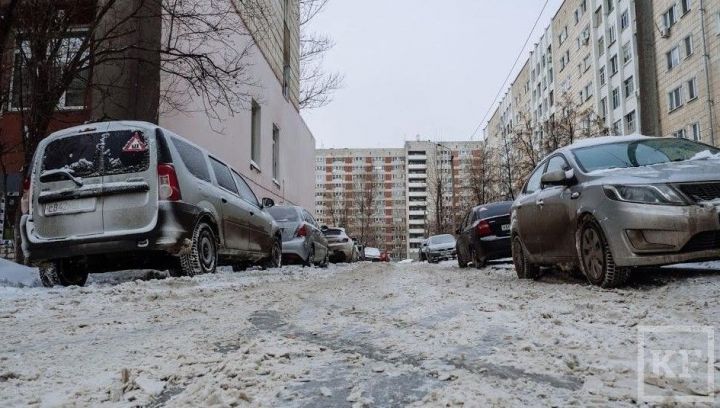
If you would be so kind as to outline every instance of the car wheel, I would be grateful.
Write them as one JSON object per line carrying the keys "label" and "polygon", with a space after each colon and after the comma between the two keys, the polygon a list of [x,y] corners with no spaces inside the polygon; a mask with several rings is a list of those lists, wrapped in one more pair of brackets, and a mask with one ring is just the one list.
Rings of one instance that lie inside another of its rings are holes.
{"label": "car wheel", "polygon": [[314,265],[315,255],[315,250],[314,245],[311,245],[309,251],[307,259],[302,266],[306,267],[310,267]]}
{"label": "car wheel", "polygon": [[468,261],[464,258],[460,247],[456,247],[457,259],[458,264],[459,268],[466,268],[468,265]]}
{"label": "car wheel", "polygon": [[520,237],[515,235],[512,241],[512,256],[515,269],[519,279],[536,279],[539,275],[539,266],[534,264],[529,261]]}
{"label": "car wheel", "polygon": [[262,266],[265,268],[278,268],[282,266],[282,248],[280,239],[275,239],[272,247],[270,257],[264,261]]}
{"label": "car wheel", "polygon": [[581,270],[590,283],[605,288],[611,288],[620,286],[626,282],[629,276],[629,268],[621,267],[616,266],[611,251],[600,226],[593,218],[588,217],[582,223],[579,229],[578,234],[579,244],[577,245],[579,253]]}
{"label": "car wheel", "polygon": [[192,276],[209,273],[213,273],[216,271],[218,255],[217,254],[217,241],[213,230],[206,222],[199,222],[194,231],[191,243],[190,248],[183,250],[180,256],[179,269],[170,271],[170,276]]}
{"label": "car wheel", "polygon": [[66,261],[56,260],[41,263],[36,266],[38,266],[41,283],[44,287],[65,286],[84,286],[88,277],[88,271],[80,267],[71,269]]}
{"label": "car wheel", "polygon": [[479,251],[475,249],[472,250],[473,259],[473,263],[476,269],[480,269],[484,268],[487,264],[487,260],[485,256],[483,256],[482,252]]}
{"label": "car wheel", "polygon": [[321,268],[327,268],[329,265],[330,261],[329,252],[326,252],[326,254],[321,264],[320,265]]}

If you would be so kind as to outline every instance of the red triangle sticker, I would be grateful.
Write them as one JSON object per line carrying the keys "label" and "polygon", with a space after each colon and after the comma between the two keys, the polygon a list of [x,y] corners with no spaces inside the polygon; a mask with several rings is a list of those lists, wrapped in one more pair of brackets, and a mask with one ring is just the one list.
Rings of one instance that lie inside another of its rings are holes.
{"label": "red triangle sticker", "polygon": [[123,148],[122,151],[127,153],[144,152],[148,150],[147,144],[143,140],[139,132],[134,132],[132,137],[126,144]]}

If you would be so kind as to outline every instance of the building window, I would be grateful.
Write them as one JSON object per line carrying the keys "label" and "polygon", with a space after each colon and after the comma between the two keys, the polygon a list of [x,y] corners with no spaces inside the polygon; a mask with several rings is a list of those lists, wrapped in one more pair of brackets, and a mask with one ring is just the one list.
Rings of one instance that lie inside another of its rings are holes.
{"label": "building window", "polygon": [[683,41],[685,54],[685,58],[691,56],[694,50],[693,41],[692,35],[688,35]]}
{"label": "building window", "polygon": [[696,81],[696,78],[693,78],[688,81],[687,80],[688,96],[688,101],[694,100],[698,97]]}
{"label": "building window", "polygon": [[273,157],[272,168],[272,175],[274,180],[277,181],[280,179],[279,171],[280,155],[280,132],[279,128],[275,125],[273,125],[272,146]]}
{"label": "building window", "polygon": [[613,135],[617,135],[621,134],[622,120],[618,120],[612,124],[612,131]]}
{"label": "building window", "polygon": [[607,0],[605,1],[606,7],[606,14],[610,14],[614,9],[614,0]]}
{"label": "building window", "polygon": [[630,11],[626,10],[622,13],[621,18],[621,31],[626,29],[629,25],[629,12]]}
{"label": "building window", "polygon": [[680,3],[681,11],[682,15],[683,15],[687,14],[690,10],[691,9],[690,0],[681,0]]}
{"label": "building window", "polygon": [[662,16],[664,27],[668,29],[672,27],[675,23],[676,22],[675,9],[675,5],[674,5],[668,9]]}
{"label": "building window", "polygon": [[[12,109],[24,109],[29,102],[30,94],[30,72],[26,65],[31,53],[29,40],[19,40],[14,55],[10,104]],[[57,108],[62,109],[85,109],[89,68],[79,70],[77,77],[72,80],[64,93],[60,96]],[[70,33],[57,44],[61,50],[55,58],[50,61],[49,69],[58,74],[64,70],[66,65],[78,54],[87,34],[84,30]]]}
{"label": "building window", "polygon": [[593,85],[591,81],[590,83],[586,85],[584,89],[585,97],[586,100],[592,97],[593,95]]}
{"label": "building window", "polygon": [[622,48],[623,62],[625,64],[629,63],[632,59],[632,50],[630,41],[628,41],[628,42],[624,44]]}
{"label": "building window", "polygon": [[678,138],[687,138],[686,130],[683,128],[672,133],[672,136]]}
{"label": "building window", "polygon": [[607,98],[605,97],[603,97],[600,102],[600,109],[601,117],[604,119],[607,115]]}
{"label": "building window", "polygon": [[605,51],[605,45],[604,36],[601,36],[598,40],[598,56],[603,56]]}
{"label": "building window", "polygon": [[699,122],[696,122],[691,125],[692,136],[694,141],[701,141],[700,126]]}
{"label": "building window", "polygon": [[631,111],[629,114],[625,115],[625,124],[626,134],[631,134],[635,132],[636,128],[636,122],[635,118],[636,114],[635,111]]}
{"label": "building window", "polygon": [[610,75],[613,76],[617,73],[619,68],[618,63],[618,59],[617,55],[613,55],[610,59]]}
{"label": "building window", "polygon": [[613,109],[617,109],[620,105],[620,92],[619,88],[616,88],[612,90],[612,107]]}
{"label": "building window", "polygon": [[260,162],[260,154],[261,132],[261,108],[259,104],[254,100],[252,100],[251,107],[251,160],[258,166]]}
{"label": "building window", "polygon": [[599,70],[599,77],[600,85],[603,86],[606,84],[606,77],[605,70],[605,66],[601,66]]}
{"label": "building window", "polygon": [[634,92],[634,79],[632,76],[630,77],[624,81],[624,86],[625,98],[627,98],[631,96]]}
{"label": "building window", "polygon": [[616,29],[614,25],[613,25],[609,27],[608,32],[608,46],[612,45],[616,40]]}
{"label": "building window", "polygon": [[668,93],[669,111],[673,111],[673,110],[677,109],[683,105],[682,98],[682,87],[677,87]]}
{"label": "building window", "polygon": [[666,55],[668,70],[671,70],[680,63],[680,58],[679,47],[675,45],[670,51],[666,53]]}

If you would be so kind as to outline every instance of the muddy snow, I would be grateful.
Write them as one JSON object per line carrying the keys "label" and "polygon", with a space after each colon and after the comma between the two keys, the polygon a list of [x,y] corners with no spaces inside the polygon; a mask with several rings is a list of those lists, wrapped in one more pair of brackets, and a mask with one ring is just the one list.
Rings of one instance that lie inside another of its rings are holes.
{"label": "muddy snow", "polygon": [[[308,407],[364,406],[429,406],[634,405],[638,400],[638,339],[639,327],[677,325],[718,327],[720,316],[720,272],[680,268],[647,272],[622,290],[604,290],[553,272],[536,281],[519,281],[510,264],[498,263],[481,270],[459,268],[451,262],[436,265],[411,263],[334,265],[327,269],[291,267],[265,271],[224,272],[192,278],[169,278],[157,272],[139,271],[91,276],[88,287],[54,288],[0,286],[0,406],[275,406]],[[702,387],[683,390],[677,383],[647,380],[646,390],[667,396],[680,392],[703,395]]]}

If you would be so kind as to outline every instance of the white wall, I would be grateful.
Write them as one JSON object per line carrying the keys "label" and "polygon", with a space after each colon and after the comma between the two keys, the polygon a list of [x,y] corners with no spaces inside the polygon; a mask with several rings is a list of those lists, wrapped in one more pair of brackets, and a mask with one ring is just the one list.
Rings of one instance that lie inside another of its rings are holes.
{"label": "white wall", "polygon": [[[210,119],[206,113],[200,97],[188,96],[191,102],[182,108],[183,112],[161,113],[159,120],[160,125],[204,147],[234,168],[248,179],[258,198],[271,197],[278,203],[289,202],[302,206],[310,211],[314,208],[315,179],[314,175],[315,141],[314,137],[294,106],[283,95],[280,83],[260,51],[254,46],[249,57],[248,77],[253,81],[253,86],[243,85],[244,91],[253,97],[261,107],[261,150],[259,164],[260,172],[251,169],[251,122],[250,99],[241,107],[242,111],[233,116],[226,112],[220,112],[220,120]],[[273,124],[280,128],[280,174],[278,178],[279,186],[272,181],[272,136]]]}

